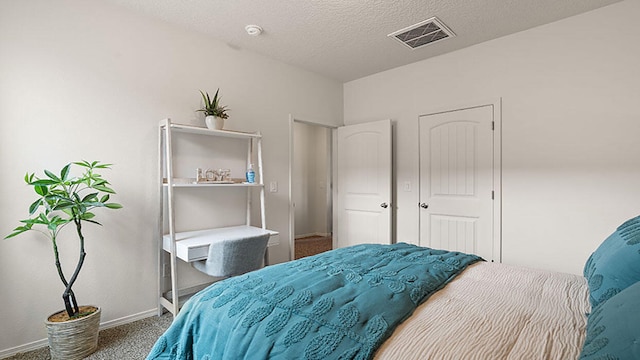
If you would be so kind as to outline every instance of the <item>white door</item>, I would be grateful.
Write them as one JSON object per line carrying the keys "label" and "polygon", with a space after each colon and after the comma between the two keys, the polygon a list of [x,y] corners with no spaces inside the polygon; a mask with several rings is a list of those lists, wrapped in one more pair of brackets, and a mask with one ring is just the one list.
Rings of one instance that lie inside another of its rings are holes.
{"label": "white door", "polygon": [[493,150],[494,133],[493,105],[479,107],[427,115],[419,117],[420,155],[420,245],[435,248],[476,254],[489,261],[499,258],[499,249],[494,248],[494,225]]}
{"label": "white door", "polygon": [[336,247],[344,247],[364,243],[374,243],[391,244],[391,216],[392,210],[391,187],[391,120],[384,120],[375,122],[340,127],[337,131],[337,147],[336,151],[337,161],[337,232]]}

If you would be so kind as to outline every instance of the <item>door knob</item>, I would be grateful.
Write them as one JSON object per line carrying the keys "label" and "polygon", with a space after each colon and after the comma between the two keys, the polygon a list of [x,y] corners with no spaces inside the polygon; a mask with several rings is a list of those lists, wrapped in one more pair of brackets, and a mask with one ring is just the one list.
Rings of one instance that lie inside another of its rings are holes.
{"label": "door knob", "polygon": [[389,205],[385,202],[384,202],[379,205],[383,208],[387,208],[388,206]]}
{"label": "door knob", "polygon": [[425,203],[420,203],[419,206],[424,209],[427,209],[429,205]]}

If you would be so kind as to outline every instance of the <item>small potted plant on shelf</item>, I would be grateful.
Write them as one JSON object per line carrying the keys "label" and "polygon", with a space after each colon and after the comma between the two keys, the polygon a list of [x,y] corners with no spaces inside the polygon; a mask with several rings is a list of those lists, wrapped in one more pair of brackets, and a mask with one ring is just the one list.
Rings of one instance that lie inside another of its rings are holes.
{"label": "small potted plant on shelf", "polygon": [[[27,184],[32,186],[38,197],[29,207],[29,218],[19,221],[23,224],[15,228],[6,238],[10,238],[31,230],[37,231],[43,234],[51,241],[57,273],[64,286],[63,298],[65,310],[55,313],[48,317],[46,322],[52,359],[81,359],[94,352],[97,347],[98,331],[101,309],[96,306],[79,306],[72,288],[76,281],[85,259],[85,240],[82,230],[83,223],[99,224],[95,219],[94,209],[98,208],[117,209],[121,208],[121,204],[109,202],[111,194],[115,194],[109,183],[97,171],[109,168],[110,164],[81,161],[68,164],[58,174],[45,170],[43,179],[27,173],[24,179]],[[70,277],[63,272],[58,249],[57,242],[62,229],[72,223],[78,238],[80,254],[75,269]],[[70,176],[72,165],[76,165],[84,169],[82,175],[75,177]]]}
{"label": "small potted plant on shelf", "polygon": [[200,91],[203,100],[204,108],[197,110],[205,113],[205,122],[206,126],[210,129],[214,129],[221,130],[224,125],[224,120],[228,118],[228,114],[226,112],[228,111],[227,107],[220,104],[219,88],[218,88],[212,100],[208,93]]}

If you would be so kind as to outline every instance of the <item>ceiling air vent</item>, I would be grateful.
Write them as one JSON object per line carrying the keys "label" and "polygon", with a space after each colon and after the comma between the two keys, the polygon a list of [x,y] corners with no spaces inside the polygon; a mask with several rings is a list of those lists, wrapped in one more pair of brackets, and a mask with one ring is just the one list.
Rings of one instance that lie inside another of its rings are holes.
{"label": "ceiling air vent", "polygon": [[434,17],[429,19],[408,27],[389,34],[388,36],[393,38],[412,49],[415,49],[456,35],[453,32],[437,18]]}

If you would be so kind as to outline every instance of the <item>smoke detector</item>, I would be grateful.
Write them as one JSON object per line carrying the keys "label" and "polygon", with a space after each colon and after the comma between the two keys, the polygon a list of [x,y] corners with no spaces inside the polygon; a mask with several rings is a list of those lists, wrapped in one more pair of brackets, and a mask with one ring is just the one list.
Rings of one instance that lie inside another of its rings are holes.
{"label": "smoke detector", "polygon": [[260,26],[256,25],[247,25],[245,28],[246,31],[248,35],[255,36],[257,36],[261,34],[263,30]]}
{"label": "smoke detector", "polygon": [[456,35],[436,17],[433,17],[429,19],[394,32],[388,35],[388,36],[400,42],[404,45],[412,49],[416,49]]}

